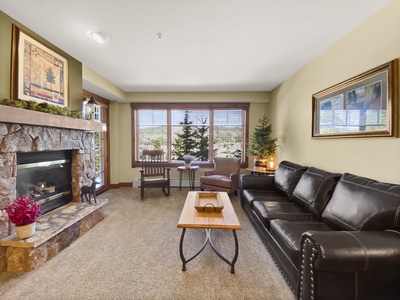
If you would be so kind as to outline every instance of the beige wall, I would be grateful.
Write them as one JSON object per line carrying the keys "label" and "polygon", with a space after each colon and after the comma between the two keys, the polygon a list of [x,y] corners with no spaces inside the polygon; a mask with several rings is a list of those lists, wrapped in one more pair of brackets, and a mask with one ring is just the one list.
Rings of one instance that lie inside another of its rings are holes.
{"label": "beige wall", "polygon": [[110,100],[124,100],[126,97],[126,92],[95,72],[83,64],[82,71],[82,77],[83,81],[87,84],[87,89],[94,89],[98,93],[101,91],[106,93],[102,96]]}
{"label": "beige wall", "polygon": [[318,57],[295,74],[272,92],[271,101],[268,105],[271,113],[275,131],[280,145],[278,152],[279,160],[285,159],[294,161],[302,164],[339,172],[347,172],[389,182],[400,183],[400,138],[366,138],[315,140],[311,140],[312,94],[387,62],[399,57],[400,53],[400,0],[392,0],[390,3]]}
{"label": "beige wall", "polygon": [[[120,103],[113,101],[110,106],[110,116],[111,122],[110,126],[111,146],[111,184],[131,182],[135,178],[140,178],[139,168],[132,168],[131,165],[131,116],[130,103]],[[242,93],[241,102],[247,102],[254,101],[250,105],[249,115],[250,115],[249,123],[250,133],[257,124],[258,119],[262,116],[263,112],[267,113],[266,102],[268,93],[263,93],[264,97],[263,102],[259,102],[260,93]],[[219,101],[216,97],[216,93],[212,93],[212,98],[207,97],[208,93],[200,97],[198,93],[186,93],[186,102],[197,101],[201,98],[203,102]],[[156,98],[159,101],[164,98],[169,98],[172,102],[175,98],[170,98],[171,94],[167,92],[164,96],[160,92]],[[222,101],[228,97],[230,93],[219,93]],[[178,178],[177,170],[172,170],[171,174],[171,178]],[[153,98],[146,95],[146,100],[150,102]],[[203,169],[196,175],[203,174]],[[255,98],[259,99],[256,102]],[[253,164],[251,159],[250,164]],[[233,99],[235,97],[231,95]]]}

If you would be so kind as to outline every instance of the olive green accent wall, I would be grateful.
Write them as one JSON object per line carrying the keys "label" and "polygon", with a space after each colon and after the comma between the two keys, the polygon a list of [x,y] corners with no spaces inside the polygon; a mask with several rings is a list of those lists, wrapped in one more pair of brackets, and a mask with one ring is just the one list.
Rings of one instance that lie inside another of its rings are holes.
{"label": "olive green accent wall", "polygon": [[4,12],[0,11],[0,88],[0,99],[6,98],[10,100],[11,82],[11,67],[12,35],[12,25],[14,24],[51,49],[68,59],[69,67],[69,102],[68,106],[69,110],[81,110],[82,104],[82,64],[78,61],[60,49],[56,47],[7,15]]}
{"label": "olive green accent wall", "polygon": [[12,19],[10,18],[1,11],[0,12],[0,79],[1,77],[0,84],[0,99],[8,98],[9,100],[10,96],[11,64],[11,52],[12,30]]}

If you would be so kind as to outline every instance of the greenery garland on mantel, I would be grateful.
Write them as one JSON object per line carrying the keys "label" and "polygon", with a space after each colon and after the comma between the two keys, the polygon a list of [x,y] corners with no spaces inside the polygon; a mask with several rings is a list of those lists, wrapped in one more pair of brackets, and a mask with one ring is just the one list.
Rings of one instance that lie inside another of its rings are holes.
{"label": "greenery garland on mantel", "polygon": [[62,107],[46,103],[46,102],[39,103],[34,101],[16,100],[10,100],[5,98],[2,100],[0,100],[0,105],[10,106],[13,107],[25,109],[42,112],[57,115],[65,116],[73,118],[82,119],[82,111],[69,111],[67,107]]}

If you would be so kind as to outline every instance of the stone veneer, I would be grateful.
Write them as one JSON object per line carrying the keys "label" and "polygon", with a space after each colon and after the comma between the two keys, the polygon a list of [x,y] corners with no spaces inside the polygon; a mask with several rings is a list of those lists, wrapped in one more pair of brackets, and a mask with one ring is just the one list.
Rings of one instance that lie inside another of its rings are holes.
{"label": "stone veneer", "polygon": [[[16,170],[17,152],[23,152],[61,150],[73,150],[71,167],[73,203],[80,203],[80,188],[91,183],[87,176],[93,176],[95,158],[94,153],[94,132],[59,128],[4,123],[0,123],[0,213],[0,240],[14,235],[14,229],[12,224],[5,218],[5,214],[2,210],[14,201],[16,197]],[[86,232],[79,227],[87,228],[89,223],[98,223],[90,221],[93,219],[102,220],[102,213],[100,209],[100,212],[93,212],[79,220],[69,228],[64,228],[62,233],[56,238],[52,240],[57,240],[57,244],[67,245],[78,236],[77,232]],[[4,247],[0,247],[0,273],[4,267],[4,261],[6,258],[6,252],[11,250]],[[33,268],[31,267],[23,266],[19,271]],[[84,224],[80,224],[86,217],[88,220]],[[51,246],[43,246],[49,249],[55,245]]]}

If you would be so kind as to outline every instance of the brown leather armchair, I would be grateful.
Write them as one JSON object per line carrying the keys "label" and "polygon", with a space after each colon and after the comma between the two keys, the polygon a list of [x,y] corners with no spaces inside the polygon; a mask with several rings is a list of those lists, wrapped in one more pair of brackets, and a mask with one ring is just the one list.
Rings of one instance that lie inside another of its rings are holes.
{"label": "brown leather armchair", "polygon": [[240,159],[238,158],[218,157],[214,157],[214,169],[204,171],[204,176],[200,176],[200,187],[202,190],[221,191],[226,192],[229,194],[233,193],[237,196],[237,191],[239,182],[240,164]]}

